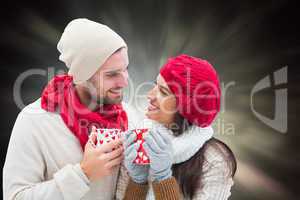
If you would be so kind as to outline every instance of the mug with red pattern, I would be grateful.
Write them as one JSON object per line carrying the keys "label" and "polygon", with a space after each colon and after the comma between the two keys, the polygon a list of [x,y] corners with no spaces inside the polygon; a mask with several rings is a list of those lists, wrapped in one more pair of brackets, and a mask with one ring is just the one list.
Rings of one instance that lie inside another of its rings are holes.
{"label": "mug with red pattern", "polygon": [[137,143],[138,147],[137,152],[138,154],[135,160],[134,159],[134,163],[141,165],[146,165],[150,163],[149,157],[148,156],[145,151],[143,147],[144,139],[144,138],[148,132],[148,129],[136,129],[132,130],[132,133],[136,134],[136,138],[134,142]]}
{"label": "mug with red pattern", "polygon": [[[137,154],[138,154],[135,160],[134,159],[134,163],[141,165],[146,165],[150,163],[149,157],[147,155],[143,147],[144,139],[145,135],[148,133],[148,129],[134,129],[129,133],[136,134],[136,138],[134,142],[138,145]],[[119,129],[115,129],[99,128],[100,129],[96,129],[97,137],[97,141],[96,146],[100,147],[103,143],[104,144],[108,143],[115,139],[123,137],[123,135],[127,132],[123,132]]]}
{"label": "mug with red pattern", "polygon": [[100,128],[96,130],[97,134],[97,141],[96,146],[100,146],[100,145],[108,143],[112,141],[113,140],[117,140],[115,139],[120,138],[122,137],[122,133],[120,129],[112,129]]}

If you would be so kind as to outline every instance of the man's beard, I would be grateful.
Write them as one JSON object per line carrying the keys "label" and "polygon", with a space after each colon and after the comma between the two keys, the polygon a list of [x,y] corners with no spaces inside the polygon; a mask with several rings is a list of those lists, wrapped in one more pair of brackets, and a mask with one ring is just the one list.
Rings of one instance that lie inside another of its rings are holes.
{"label": "man's beard", "polygon": [[119,104],[121,103],[123,99],[123,95],[121,95],[120,98],[117,98],[113,99],[106,96],[106,97],[99,98],[98,96],[97,100],[97,104],[100,105],[115,104]]}
{"label": "man's beard", "polygon": [[86,87],[89,89],[85,92],[88,93],[89,99],[90,100],[88,106],[91,110],[93,110],[100,107],[104,105],[119,104],[122,102],[123,98],[123,94],[121,94],[119,98],[111,98],[106,94],[103,96],[101,98],[93,84],[89,82],[88,81]]}
{"label": "man's beard", "polygon": [[97,97],[92,97],[92,100],[91,98],[89,105],[88,103],[88,108],[91,110],[98,110],[96,109],[103,107],[101,106],[108,105],[119,104],[121,103],[123,99],[123,95],[121,95],[120,98],[117,98],[113,99],[106,96],[107,97],[101,97],[103,98]]}

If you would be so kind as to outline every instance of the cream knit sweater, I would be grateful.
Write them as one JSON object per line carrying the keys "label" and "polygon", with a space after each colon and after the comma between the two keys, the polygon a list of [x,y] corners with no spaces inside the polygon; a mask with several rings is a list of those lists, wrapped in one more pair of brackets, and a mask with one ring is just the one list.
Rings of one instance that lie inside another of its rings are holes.
{"label": "cream knit sweater", "polygon": [[[38,100],[23,109],[18,116],[13,129],[10,140],[4,167],[3,170],[3,194],[5,200],[75,200],[79,199],[88,200],[108,200],[114,198],[117,178],[119,169],[116,169],[113,174],[102,179],[96,182],[90,182],[82,171],[79,164],[83,157],[83,153],[80,144],[76,138],[65,125],[59,114],[47,112],[41,109],[40,100]],[[129,117],[129,124],[134,124],[134,122],[130,121],[131,117],[130,111],[126,110]]]}

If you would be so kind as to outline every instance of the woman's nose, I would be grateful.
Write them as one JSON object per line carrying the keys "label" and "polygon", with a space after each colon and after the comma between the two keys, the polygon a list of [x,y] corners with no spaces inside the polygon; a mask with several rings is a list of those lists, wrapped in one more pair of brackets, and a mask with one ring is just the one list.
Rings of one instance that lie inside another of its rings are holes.
{"label": "woman's nose", "polygon": [[150,101],[151,100],[155,99],[156,95],[156,87],[158,86],[155,86],[148,92],[147,97]]}

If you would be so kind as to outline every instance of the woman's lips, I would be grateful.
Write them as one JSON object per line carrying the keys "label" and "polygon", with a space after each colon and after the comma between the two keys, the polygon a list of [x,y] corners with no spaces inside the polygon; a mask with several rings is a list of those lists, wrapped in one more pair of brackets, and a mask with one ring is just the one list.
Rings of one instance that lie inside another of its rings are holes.
{"label": "woman's lips", "polygon": [[148,111],[155,111],[159,110],[159,107],[156,106],[150,103],[148,107]]}

